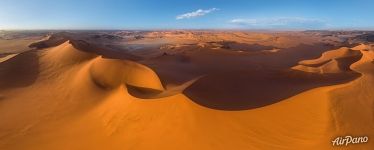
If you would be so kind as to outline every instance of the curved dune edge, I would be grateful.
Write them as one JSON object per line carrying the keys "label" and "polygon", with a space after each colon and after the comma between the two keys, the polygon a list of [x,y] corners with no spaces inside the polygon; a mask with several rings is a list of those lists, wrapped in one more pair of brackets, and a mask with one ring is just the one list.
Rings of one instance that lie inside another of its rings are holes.
{"label": "curved dune edge", "polygon": [[[365,134],[373,138],[373,116],[372,109],[374,97],[371,90],[373,81],[374,65],[370,62],[374,58],[373,51],[360,51],[364,54],[359,61],[351,65],[351,69],[363,74],[363,76],[347,84],[317,88],[307,91],[277,103],[257,109],[241,111],[225,111],[206,108],[196,104],[182,94],[178,94],[160,98],[150,101],[141,101],[127,92],[125,84],[117,84],[128,81],[132,84],[145,87],[157,88],[161,90],[161,86],[150,70],[142,70],[142,66],[134,65],[142,73],[151,74],[149,82],[139,81],[130,77],[119,78],[119,81],[106,77],[112,74],[117,76],[116,69],[107,69],[103,74],[100,70],[104,67],[114,67],[118,65],[127,67],[126,62],[117,63],[116,60],[106,60],[97,56],[89,56],[84,53],[74,52],[67,42],[60,46],[66,52],[59,51],[56,57],[53,48],[40,53],[41,72],[36,82],[30,86],[0,93],[6,98],[0,101],[0,119],[8,122],[0,122],[0,129],[5,132],[0,132],[0,148],[9,150],[24,149],[34,150],[47,149],[61,150],[70,149],[195,149],[275,149],[286,150],[293,149],[297,150],[332,149],[331,140],[337,136],[348,134]],[[348,149],[367,149],[373,147],[373,143],[345,147]],[[91,80],[99,80],[112,88],[107,89],[99,87]],[[68,59],[64,57],[65,53],[75,55],[81,55]],[[137,71],[128,71],[133,74],[137,75]],[[119,73],[127,77],[129,74]],[[54,63],[62,60],[65,62]]]}
{"label": "curved dune edge", "polygon": [[299,65],[297,65],[291,68],[291,69],[300,71],[304,72],[313,73],[323,74],[334,73],[343,73],[349,71],[351,71],[349,67],[351,64],[357,61],[361,58],[362,54],[360,51],[355,50],[345,47],[343,47],[338,49],[329,51],[323,53],[322,56],[316,59],[310,60],[304,60],[299,62]]}
{"label": "curved dune edge", "polygon": [[65,71],[64,67],[69,70],[71,68],[84,66],[86,64],[88,68],[87,78],[91,79],[93,83],[104,89],[110,89],[115,88],[123,84],[133,85],[132,86],[148,88],[156,90],[163,91],[164,89],[156,73],[147,67],[143,65],[130,61],[125,60],[109,59],[103,58],[95,54],[90,53],[78,50],[69,41],[66,42],[58,46],[48,49],[42,54],[42,58],[44,58],[48,69],[50,67],[52,72],[59,72],[59,71],[52,70],[58,68],[57,69]]}
{"label": "curved dune edge", "polygon": [[94,82],[99,84],[104,87],[113,88],[117,87],[124,83],[135,86],[140,87],[149,88],[161,91],[165,90],[164,89],[159,79],[155,73],[150,69],[142,65],[129,61],[109,59],[98,58],[92,61],[93,64],[90,67],[90,73],[91,77]]}
{"label": "curved dune edge", "polygon": [[[374,128],[372,128],[374,124],[374,112],[373,108],[374,104],[374,93],[372,92],[374,87],[373,82],[374,84],[374,65],[372,62],[374,59],[374,50],[372,45],[366,45],[362,44],[351,49],[361,51],[363,54],[362,58],[357,62],[351,65],[351,69],[362,74],[360,78],[349,83],[343,88],[338,88],[331,92],[331,104],[333,109],[331,109],[332,119],[336,128],[337,134],[344,135],[351,135],[360,136],[365,135],[369,137],[374,137]],[[357,149],[361,148],[366,149],[368,148],[364,146],[374,147],[374,142],[357,148]]]}
{"label": "curved dune edge", "polygon": [[0,57],[0,63],[4,62],[16,56],[17,55],[19,54],[9,54],[9,55],[2,57]]}

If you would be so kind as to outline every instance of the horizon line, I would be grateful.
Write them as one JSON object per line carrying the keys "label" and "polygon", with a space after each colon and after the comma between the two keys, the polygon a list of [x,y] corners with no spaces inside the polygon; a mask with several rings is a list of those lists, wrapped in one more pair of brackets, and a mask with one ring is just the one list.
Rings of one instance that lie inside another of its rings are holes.
{"label": "horizon line", "polygon": [[369,27],[371,28],[335,28],[313,29],[291,28],[251,28],[199,28],[12,28],[0,28],[0,31],[127,31],[125,30],[134,31],[163,31],[184,30],[193,30],[191,31],[205,30],[227,31],[233,30],[231,31],[374,31],[374,27]]}

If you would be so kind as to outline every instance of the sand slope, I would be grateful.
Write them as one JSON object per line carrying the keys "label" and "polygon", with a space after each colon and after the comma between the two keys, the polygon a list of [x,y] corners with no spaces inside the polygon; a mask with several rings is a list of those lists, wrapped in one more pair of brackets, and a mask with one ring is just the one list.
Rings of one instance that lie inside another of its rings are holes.
{"label": "sand slope", "polygon": [[[38,61],[38,75],[32,84],[21,87],[0,89],[1,98],[0,103],[0,120],[7,120],[0,122],[0,149],[12,150],[25,149],[31,150],[52,149],[56,150],[105,149],[200,149],[225,150],[229,149],[274,150],[299,150],[332,149],[331,140],[337,136],[348,134],[374,136],[373,104],[374,96],[372,92],[374,76],[373,51],[361,51],[363,57],[351,65],[351,69],[363,75],[352,82],[340,85],[316,88],[296,95],[274,104],[259,108],[239,111],[227,111],[211,109],[198,105],[181,93],[184,87],[177,92],[171,95],[155,97],[151,99],[142,99],[130,94],[127,89],[129,84],[132,88],[149,89],[162,92],[165,90],[156,73],[147,67],[132,61],[106,59],[94,54],[78,50],[67,41],[58,46],[37,51]],[[345,149],[369,149],[373,147],[373,143],[345,147]],[[326,66],[327,70],[335,70],[337,62],[333,62]],[[340,57],[329,53],[323,56],[329,59]],[[20,56],[18,54],[7,62]],[[348,50],[349,54],[357,54]],[[24,68],[31,70],[36,68]]]}
{"label": "sand slope", "polygon": [[362,55],[359,50],[357,51],[350,49],[346,47],[343,47],[338,49],[329,51],[323,53],[322,56],[316,59],[310,60],[304,60],[299,62],[299,65],[292,67],[292,69],[301,71],[306,72],[323,74],[334,73],[341,73],[345,72],[350,71],[350,65],[358,60],[359,60]]}
{"label": "sand slope", "polygon": [[17,55],[18,54],[10,54],[3,57],[0,57],[0,63],[8,60]]}

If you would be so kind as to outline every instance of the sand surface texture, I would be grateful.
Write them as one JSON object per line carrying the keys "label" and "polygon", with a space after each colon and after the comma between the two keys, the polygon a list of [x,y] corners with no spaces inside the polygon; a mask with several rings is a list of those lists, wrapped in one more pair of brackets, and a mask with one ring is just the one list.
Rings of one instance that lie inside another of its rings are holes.
{"label": "sand surface texture", "polygon": [[[374,49],[367,43],[352,45],[336,45],[336,42],[322,43],[317,37],[309,36],[294,37],[296,33],[263,34],[259,33],[214,33],[215,38],[207,33],[200,40],[195,37],[197,33],[184,35],[153,32],[147,34],[148,38],[125,42],[152,43],[137,50],[129,49],[124,53],[95,49],[88,43],[65,37],[56,38],[32,44],[35,49],[2,57],[0,63],[0,150],[80,150],[84,149],[99,150],[107,149],[120,150],[148,150],[152,149],[189,150],[195,149],[208,150],[327,150],[331,149],[368,150],[374,148],[374,142],[338,147],[333,147],[331,141],[339,136],[345,135],[374,137]],[[168,41],[163,45],[160,39]],[[231,39],[230,43],[221,39]],[[154,37],[161,36],[156,42]]]}

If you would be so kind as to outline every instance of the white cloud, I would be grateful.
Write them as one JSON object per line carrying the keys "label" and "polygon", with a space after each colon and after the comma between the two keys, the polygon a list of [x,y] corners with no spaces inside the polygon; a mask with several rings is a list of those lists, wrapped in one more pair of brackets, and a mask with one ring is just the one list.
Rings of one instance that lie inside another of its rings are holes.
{"label": "white cloud", "polygon": [[254,27],[261,27],[265,28],[274,27],[291,27],[289,28],[296,27],[305,28],[326,26],[324,25],[328,24],[324,21],[319,19],[308,18],[294,17],[282,17],[278,18],[271,18],[251,19],[245,19],[239,18],[231,20],[230,19],[230,23],[243,26]]}
{"label": "white cloud", "polygon": [[178,20],[183,19],[187,19],[196,17],[203,16],[212,12],[219,10],[218,8],[210,8],[212,9],[202,10],[204,9],[199,9],[195,11],[183,14],[176,16],[177,21]]}

